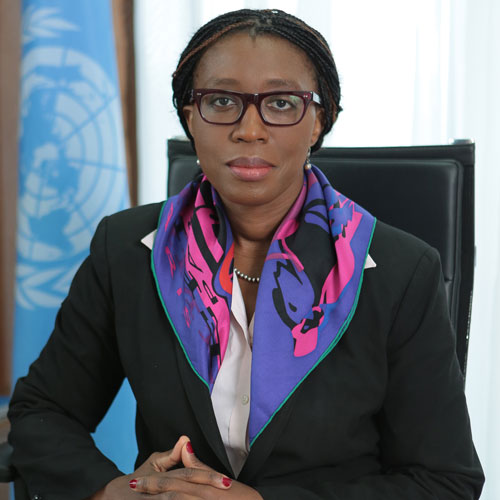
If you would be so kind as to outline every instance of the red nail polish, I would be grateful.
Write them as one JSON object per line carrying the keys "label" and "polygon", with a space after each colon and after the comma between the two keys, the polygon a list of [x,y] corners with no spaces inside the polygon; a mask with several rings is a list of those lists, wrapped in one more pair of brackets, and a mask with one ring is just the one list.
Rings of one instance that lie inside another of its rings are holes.
{"label": "red nail polish", "polygon": [[132,479],[129,483],[130,488],[135,489],[137,486],[137,481],[136,479]]}
{"label": "red nail polish", "polygon": [[231,479],[227,477],[223,477],[222,480],[223,485],[226,487],[230,487],[232,483],[232,481]]}
{"label": "red nail polish", "polygon": [[190,441],[186,445],[186,449],[189,454],[194,454],[194,451]]}

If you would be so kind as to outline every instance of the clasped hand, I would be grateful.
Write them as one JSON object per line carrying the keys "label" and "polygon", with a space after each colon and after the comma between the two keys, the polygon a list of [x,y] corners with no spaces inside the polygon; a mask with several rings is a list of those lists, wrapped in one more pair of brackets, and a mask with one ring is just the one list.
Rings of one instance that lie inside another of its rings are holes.
{"label": "clasped hand", "polygon": [[[199,460],[195,454],[188,437],[182,435],[172,450],[160,453],[153,453],[133,474],[119,477],[110,482],[106,487],[95,494],[88,500],[121,500],[145,498],[147,495],[156,500],[175,498],[177,500],[218,499],[263,500],[257,491],[214,470]],[[184,467],[171,470],[175,466],[181,463]]]}

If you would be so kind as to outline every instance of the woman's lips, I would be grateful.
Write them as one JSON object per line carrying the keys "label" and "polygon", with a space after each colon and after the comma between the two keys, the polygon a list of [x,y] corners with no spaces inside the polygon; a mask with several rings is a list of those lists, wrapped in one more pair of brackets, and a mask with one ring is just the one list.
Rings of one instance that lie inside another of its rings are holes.
{"label": "woman's lips", "polygon": [[229,161],[227,164],[233,173],[240,179],[248,181],[255,181],[263,179],[271,170],[274,166],[270,163],[260,158],[256,157],[247,158],[246,156]]}

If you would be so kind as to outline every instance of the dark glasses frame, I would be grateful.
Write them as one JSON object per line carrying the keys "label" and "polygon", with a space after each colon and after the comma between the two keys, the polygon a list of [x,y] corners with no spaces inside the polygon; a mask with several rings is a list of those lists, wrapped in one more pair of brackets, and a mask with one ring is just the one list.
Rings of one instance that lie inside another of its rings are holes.
{"label": "dark glasses frame", "polygon": [[[191,90],[191,102],[195,102],[201,117],[205,122],[216,125],[232,125],[238,123],[244,115],[247,109],[249,104],[254,104],[262,121],[269,126],[292,126],[298,124],[304,117],[308,107],[311,102],[321,105],[321,100],[319,95],[312,91],[274,91],[262,93],[244,93],[219,89],[200,88]],[[273,95],[291,95],[299,97],[303,100],[304,106],[302,114],[295,122],[287,124],[278,124],[268,122],[263,115],[261,109],[261,104],[264,99]],[[204,96],[212,93],[221,93],[240,98],[243,104],[242,108],[238,117],[234,121],[226,123],[215,122],[211,121],[204,117],[201,108],[201,101]]]}

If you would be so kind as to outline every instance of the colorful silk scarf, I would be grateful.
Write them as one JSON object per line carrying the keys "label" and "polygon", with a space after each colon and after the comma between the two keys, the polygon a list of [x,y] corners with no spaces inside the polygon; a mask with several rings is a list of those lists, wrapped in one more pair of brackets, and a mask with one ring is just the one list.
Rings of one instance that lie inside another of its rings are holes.
{"label": "colorful silk scarf", "polygon": [[[301,193],[275,233],[262,271],[255,308],[249,426],[249,441],[251,445],[298,386],[335,346],[347,328],[355,311],[362,281],[364,267],[375,224],[375,218],[364,209],[334,190],[322,172],[314,166],[305,172]],[[161,214],[152,254],[152,267],[163,306],[191,367],[211,392],[226,351],[230,329],[233,269],[233,236],[219,196],[207,179],[203,178],[187,185],[180,194],[166,201]]]}

